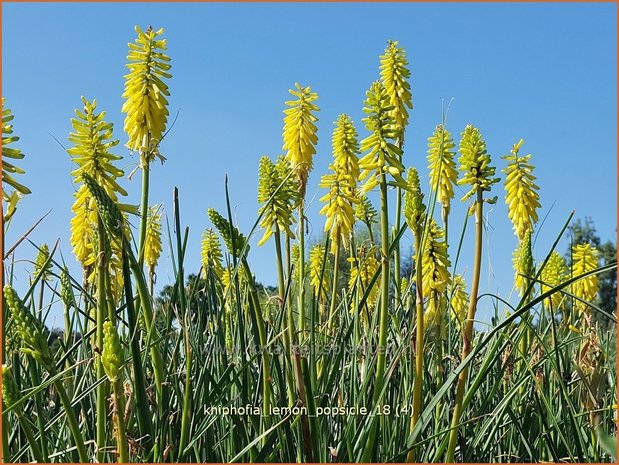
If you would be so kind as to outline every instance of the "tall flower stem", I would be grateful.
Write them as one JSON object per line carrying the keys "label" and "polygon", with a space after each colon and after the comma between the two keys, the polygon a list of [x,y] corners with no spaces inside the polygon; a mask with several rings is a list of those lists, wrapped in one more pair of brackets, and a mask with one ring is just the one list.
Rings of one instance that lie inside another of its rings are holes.
{"label": "tall flower stem", "polygon": [[[467,316],[462,334],[463,336],[463,342],[461,360],[465,360],[471,352],[471,343],[478,296],[481,266],[483,226],[483,192],[481,188],[477,188],[475,210],[475,224],[476,226],[473,273],[471,292]],[[447,463],[454,462],[454,458],[464,395],[465,386],[468,378],[469,367],[467,365],[460,373],[458,377],[456,391],[456,396],[451,425],[446,461]]]}
{"label": "tall flower stem", "polygon": [[303,199],[298,207],[299,225],[299,246],[298,273],[298,329],[302,336],[305,329],[305,288],[304,284],[305,270],[305,221]]}
{"label": "tall flower stem", "polygon": [[140,434],[145,437],[143,444],[146,451],[149,451],[152,446],[154,439],[154,434],[149,405],[147,397],[140,345],[137,329],[138,324],[137,319],[137,314],[134,305],[133,291],[131,283],[131,275],[129,267],[129,261],[126,249],[127,243],[123,241],[123,273],[125,292],[125,296],[128,325],[130,337],[130,346],[133,363],[134,385],[133,391],[135,392],[137,408],[137,416]]}
{"label": "tall flower stem", "polygon": [[[403,193],[401,187],[397,186],[396,189],[396,206],[393,230],[392,232],[393,236],[393,240],[396,240],[400,229],[401,222],[402,202]],[[401,261],[400,246],[399,239],[396,246],[394,249],[394,273],[396,285],[395,287],[398,297],[400,288],[399,284],[401,275]],[[401,151],[403,148],[403,141],[401,137],[397,140],[397,146]],[[399,161],[401,162],[403,156],[399,155]]]}
{"label": "tall flower stem", "polygon": [[[278,294],[282,311],[288,306],[285,300],[285,279],[284,274],[281,241],[281,235],[278,229],[274,232],[275,239],[275,243],[278,279]],[[294,385],[293,374],[290,370],[286,370],[287,391],[289,403],[292,407],[294,400]],[[285,331],[283,337],[286,354],[290,354],[291,340],[290,331]],[[294,363],[291,359],[291,365]]]}
{"label": "tall flower stem", "polygon": [[[416,279],[416,328],[415,351],[415,365],[413,387],[413,410],[410,425],[410,431],[412,432],[418,421],[420,416],[423,379],[424,341],[424,315],[422,285],[423,277],[421,270],[422,250],[422,239],[421,232],[419,231],[415,234],[416,266],[416,271],[415,275]],[[407,462],[414,462],[416,457],[414,448],[407,454]]]}
{"label": "tall flower stem", "polygon": [[[105,275],[106,271],[105,250],[106,246],[105,241],[105,227],[98,213],[97,228],[98,239],[97,276],[97,297],[96,320],[96,346],[99,350],[103,349],[104,334],[103,325],[106,319],[108,313],[106,299]],[[107,414],[106,400],[107,394],[107,382],[103,381],[97,386],[96,390],[97,408],[96,429],[97,461],[101,463],[105,461],[105,448],[107,436],[106,420]],[[104,367],[102,363],[101,356],[96,356],[96,373],[97,379],[107,379],[105,374]]]}
{"label": "tall flower stem", "polygon": [[140,214],[139,246],[138,253],[138,263],[142,266],[144,262],[144,256],[146,235],[148,220],[149,179],[150,167],[146,156],[142,153],[141,158],[142,172],[142,178]]}
{"label": "tall flower stem", "polygon": [[[380,205],[381,227],[381,291],[379,317],[379,332],[377,349],[376,375],[375,379],[373,397],[373,409],[376,410],[380,407],[379,403],[380,397],[384,384],[386,361],[386,351],[389,317],[388,313],[389,283],[389,239],[387,182],[385,173],[381,173],[380,178]],[[366,444],[361,461],[366,462],[372,461],[377,442],[378,424],[379,415],[374,415],[371,423],[368,443]]]}
{"label": "tall flower stem", "polygon": [[[157,334],[156,328],[153,323],[153,309],[151,299],[142,267],[138,263],[132,253],[127,239],[123,237],[121,240],[125,241],[125,249],[128,253],[132,272],[138,292],[140,305],[144,313],[144,320],[147,332]],[[153,342],[152,335],[149,339],[151,344],[150,351],[153,367],[157,397],[161,402],[163,399],[163,381],[164,377],[163,362],[161,355],[157,347]],[[155,335],[154,343],[158,342]]]}
{"label": "tall flower stem", "polygon": [[127,445],[125,422],[123,416],[124,412],[123,401],[123,394],[121,386],[121,381],[118,379],[112,383],[113,395],[113,421],[115,425],[115,430],[117,438],[117,443],[118,463],[129,463],[129,455]]}
{"label": "tall flower stem", "polygon": [[338,291],[339,264],[340,258],[340,236],[337,232],[333,240],[336,241],[335,247],[334,262],[333,278],[330,307],[327,324],[328,332],[329,334],[332,327],[335,316],[336,307]]}
{"label": "tall flower stem", "polygon": [[379,319],[379,333],[376,375],[376,380],[374,394],[374,403],[377,403],[384,384],[384,377],[386,361],[386,348],[388,331],[389,277],[390,273],[389,248],[388,209],[387,183],[385,173],[381,174],[380,191],[381,213],[381,297],[381,301]]}

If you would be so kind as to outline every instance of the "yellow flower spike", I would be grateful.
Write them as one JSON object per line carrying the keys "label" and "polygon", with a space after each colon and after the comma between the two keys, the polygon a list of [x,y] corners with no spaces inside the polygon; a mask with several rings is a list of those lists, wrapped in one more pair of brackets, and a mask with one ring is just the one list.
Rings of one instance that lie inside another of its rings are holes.
{"label": "yellow flower spike", "polygon": [[123,176],[124,172],[113,165],[113,162],[121,160],[123,158],[113,154],[109,151],[120,142],[113,139],[113,124],[105,121],[106,112],[96,113],[97,104],[95,99],[91,102],[82,96],[83,110],[78,109],[74,110],[77,117],[70,120],[74,131],[69,136],[69,141],[73,143],[73,147],[69,148],[67,152],[78,167],[71,172],[75,182],[81,182],[83,174],[87,174],[94,178],[97,182],[113,200],[117,200],[117,193],[126,196],[126,192],[115,180]]}
{"label": "yellow flower spike", "polygon": [[144,248],[144,258],[145,262],[149,268],[153,269],[156,267],[162,251],[161,226],[161,216],[159,212],[160,208],[159,204],[150,208],[148,216],[148,226],[146,232],[146,238]]}
{"label": "yellow flower spike", "polygon": [[325,247],[321,245],[316,245],[310,250],[309,257],[309,273],[310,283],[314,290],[314,293],[317,298],[321,300],[326,300],[329,294],[330,287],[329,270],[329,264],[328,259],[325,263]]}
{"label": "yellow flower spike", "polygon": [[537,210],[540,206],[538,192],[539,188],[534,182],[536,178],[532,173],[534,168],[529,161],[532,155],[519,156],[518,153],[525,140],[521,139],[518,143],[514,144],[510,155],[501,157],[509,162],[508,166],[501,171],[506,174],[505,185],[506,194],[505,201],[508,206],[508,215],[513,224],[514,230],[517,236],[521,240],[524,238],[528,231],[532,231],[535,224],[538,220]]}
{"label": "yellow flower spike", "polygon": [[260,159],[259,168],[258,195],[258,202],[263,204],[258,213],[263,216],[260,225],[265,231],[262,239],[258,242],[259,246],[263,245],[275,231],[283,232],[291,238],[295,237],[290,226],[296,221],[292,212],[297,201],[297,188],[295,180],[290,174],[288,164],[282,155],[274,164],[266,155]]}
{"label": "yellow flower spike", "polygon": [[[599,251],[593,246],[586,244],[575,244],[572,248],[572,277],[576,277],[588,272],[596,270],[599,266]],[[599,289],[599,282],[598,275],[592,275],[579,279],[571,284],[571,293],[576,297],[584,301],[576,300],[575,307],[581,312],[590,313],[590,307],[584,302],[592,302],[595,298]]]}
{"label": "yellow flower spike", "polygon": [[129,50],[127,58],[129,62],[126,66],[130,71],[125,77],[125,89],[123,95],[125,101],[121,111],[126,114],[123,128],[129,137],[127,144],[128,148],[139,152],[145,157],[141,163],[150,162],[156,156],[164,160],[158,153],[158,147],[165,131],[168,115],[168,102],[167,98],[170,94],[165,80],[173,77],[168,72],[171,68],[170,59],[165,53],[168,41],[157,38],[163,34],[163,28],[156,31],[150,27],[144,32],[136,25],[135,30],[138,36],[134,43],[128,43]]}
{"label": "yellow flower spike", "polygon": [[430,297],[431,292],[444,293],[451,282],[451,276],[448,269],[451,264],[448,257],[447,250],[447,245],[444,239],[444,232],[440,226],[432,219],[427,228],[423,243],[421,271],[422,273],[422,288],[424,297]]}
{"label": "yellow flower spike", "polygon": [[[380,267],[380,263],[376,258],[374,248],[367,249],[363,247],[359,247],[357,254],[357,258],[350,258],[347,260],[351,263],[349,280],[348,284],[351,291],[356,284],[360,291],[359,295],[362,296],[366,293],[372,279]],[[380,288],[379,283],[377,279],[369,291],[366,305],[371,309],[375,306]]]}
{"label": "yellow flower spike", "polygon": [[359,193],[357,193],[358,201],[355,205],[355,217],[360,221],[371,227],[372,224],[376,223],[377,212],[376,210],[367,196]]}
{"label": "yellow flower spike", "polygon": [[[19,137],[13,135],[13,126],[10,124],[14,117],[9,109],[5,107],[5,99],[2,97],[2,168],[3,200],[9,204],[4,218],[8,220],[14,212],[21,195],[30,194],[31,192],[29,188],[17,182],[13,176],[15,174],[23,174],[26,172],[12,163],[8,160],[19,160],[24,158],[24,154],[17,148],[10,146],[15,142],[19,141]],[[13,190],[7,189],[9,185]]]}
{"label": "yellow flower spike", "polygon": [[82,184],[78,190],[74,195],[76,199],[72,207],[72,211],[74,215],[71,221],[71,233],[70,242],[73,248],[73,252],[76,258],[81,264],[85,268],[93,264],[95,259],[93,252],[93,225],[96,224],[96,207],[90,204],[91,196],[87,186]]}
{"label": "yellow flower spike", "polygon": [[310,86],[304,87],[295,82],[295,90],[290,88],[289,93],[294,96],[296,100],[285,101],[285,105],[290,107],[284,110],[283,149],[286,153],[286,158],[294,171],[299,182],[298,186],[300,199],[304,198],[309,173],[313,167],[313,156],[316,152],[316,145],[318,141],[316,122],[317,118],[313,113],[320,110],[314,102],[318,99],[317,94],[312,92]]}
{"label": "yellow flower spike", "polygon": [[360,174],[358,157],[359,151],[358,135],[353,122],[349,116],[345,114],[341,114],[335,122],[335,126],[332,137],[332,145],[334,161],[333,163],[334,171],[340,171],[346,174],[353,179],[351,188],[354,193],[356,186],[356,181]]}
{"label": "yellow flower spike", "polygon": [[[553,288],[562,283],[569,277],[566,263],[564,258],[557,252],[553,250],[545,266],[541,272],[540,278],[542,283],[541,286],[541,293],[545,293],[549,291]],[[558,310],[563,300],[563,296],[561,292],[555,292],[549,297],[543,300],[543,305],[548,309]]]}
{"label": "yellow flower spike", "polygon": [[398,47],[398,42],[389,40],[385,52],[380,58],[380,76],[383,84],[389,97],[390,103],[393,108],[392,115],[394,122],[399,133],[399,137],[402,138],[404,130],[408,123],[409,114],[408,110],[413,108],[409,81],[406,80],[410,77],[410,72],[407,67],[408,63],[404,49]]}
{"label": "yellow flower spike", "polygon": [[430,188],[436,192],[438,201],[442,206],[446,214],[449,214],[451,200],[454,196],[453,187],[457,180],[458,175],[454,158],[456,153],[451,149],[455,148],[455,144],[449,132],[441,125],[437,125],[434,133],[428,140],[428,157],[427,155],[430,183]]}
{"label": "yellow flower spike", "polygon": [[452,319],[455,323],[457,328],[461,330],[466,318],[469,300],[469,296],[466,291],[466,283],[463,277],[459,274],[454,276],[453,283],[453,289],[451,295],[450,309],[451,308],[450,314]]}
{"label": "yellow flower spike", "polygon": [[457,181],[457,185],[468,184],[472,187],[461,199],[463,201],[474,195],[478,189],[485,191],[490,191],[492,184],[498,182],[500,178],[494,178],[496,169],[490,165],[491,159],[490,155],[487,153],[486,144],[481,135],[478,128],[468,124],[462,134],[460,145],[460,159],[459,157],[460,169],[463,177]]}
{"label": "yellow flower spike", "polygon": [[535,273],[535,268],[533,259],[531,239],[532,232],[528,232],[513,253],[514,284],[520,296],[523,296],[529,283],[529,280],[533,280]]}
{"label": "yellow flower spike", "polygon": [[[113,140],[113,125],[105,121],[105,112],[96,113],[97,104],[95,99],[91,102],[82,96],[83,110],[75,109],[76,118],[71,119],[73,131],[68,138],[74,144],[67,151],[78,167],[71,173],[76,183],[82,182],[85,176],[91,176],[96,182],[113,201],[117,202],[117,195],[127,195],[126,191],[118,184],[117,179],[125,173],[112,164],[122,158],[111,153],[110,149],[118,144],[118,140]],[[91,193],[85,184],[81,184],[74,196],[75,200],[72,209],[74,216],[71,221],[71,237],[70,242],[73,247],[74,254],[83,267],[87,267],[93,264],[95,260],[93,252],[93,230],[96,226],[98,218],[96,204]],[[126,205],[118,205],[122,210],[134,212],[136,208]]]}
{"label": "yellow flower spike", "polygon": [[41,274],[41,280],[45,281],[49,281],[51,279],[50,276],[52,265],[51,260],[46,266],[45,263],[49,257],[49,248],[47,244],[43,244],[40,248],[35,263],[35,268],[34,272],[35,276]]}
{"label": "yellow flower spike", "polygon": [[340,115],[336,123],[332,139],[334,160],[329,167],[334,172],[322,176],[319,187],[329,189],[328,193],[319,200],[325,203],[319,214],[326,215],[325,231],[331,231],[331,253],[335,254],[340,242],[346,247],[355,222],[353,206],[359,202],[356,196],[356,184],[359,173],[359,168],[357,155],[359,151],[356,131],[348,115]]}
{"label": "yellow flower spike", "polygon": [[446,299],[444,294],[433,292],[427,302],[424,315],[424,330],[430,330],[436,328],[442,332],[442,318],[446,309]]}
{"label": "yellow flower spike", "polygon": [[391,114],[393,107],[390,103],[388,94],[383,84],[378,81],[372,84],[370,89],[366,93],[365,106],[363,110],[367,115],[363,120],[366,128],[371,134],[361,142],[361,152],[366,153],[359,161],[359,166],[361,170],[359,181],[367,180],[362,189],[363,193],[370,191],[379,184],[382,174],[389,174],[394,180],[394,184],[406,189],[406,184],[401,175],[405,169],[400,160],[403,151],[395,145],[395,141],[401,136],[401,132],[397,129]]}
{"label": "yellow flower spike", "polygon": [[410,229],[417,235],[423,226],[425,215],[425,206],[423,202],[424,195],[421,190],[420,183],[417,170],[412,167],[408,169],[407,176],[407,188],[405,193],[404,214],[405,219]]}
{"label": "yellow flower spike", "polygon": [[223,274],[222,257],[223,257],[220,243],[216,233],[213,229],[209,228],[204,231],[202,235],[201,248],[201,263],[207,276],[210,270],[212,271],[216,277],[221,279]]}
{"label": "yellow flower spike", "polygon": [[[224,293],[227,293],[230,289],[234,282],[234,268],[231,266],[223,269],[221,276],[221,281],[224,287]],[[247,282],[246,276],[243,268],[239,268],[237,272],[238,279],[240,284],[242,285]]]}

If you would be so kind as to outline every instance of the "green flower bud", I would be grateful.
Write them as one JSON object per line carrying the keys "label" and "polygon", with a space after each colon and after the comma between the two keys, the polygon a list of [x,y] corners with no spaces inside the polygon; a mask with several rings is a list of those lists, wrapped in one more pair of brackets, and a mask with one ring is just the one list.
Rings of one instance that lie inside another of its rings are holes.
{"label": "green flower bud", "polygon": [[51,270],[51,261],[46,264],[49,258],[49,248],[47,244],[43,244],[40,248],[35,263],[35,275],[41,275],[41,279],[45,281],[50,279],[49,275]]}
{"label": "green flower bud", "polygon": [[54,369],[53,359],[47,342],[47,338],[44,332],[43,324],[30,313],[21,300],[14,289],[7,284],[4,288],[4,294],[10,314],[13,317],[15,334],[22,343],[22,351],[31,355],[43,365],[46,369],[50,370]]}
{"label": "green flower bud", "polygon": [[102,356],[102,363],[107,376],[112,383],[118,380],[119,369],[124,361],[123,350],[116,328],[109,320],[103,323],[103,330],[104,334]]}
{"label": "green flower bud", "polygon": [[107,230],[116,237],[120,237],[123,233],[123,221],[124,219],[118,206],[107,193],[92,177],[85,173],[84,172],[82,179],[94,198],[101,218]]}
{"label": "green flower bud", "polygon": [[15,381],[12,371],[12,367],[3,363],[2,368],[2,398],[4,403],[6,407],[9,407],[16,403],[19,399],[21,397],[19,389]]}
{"label": "green flower bud", "polygon": [[246,245],[246,240],[242,233],[235,227],[230,225],[229,221],[222,216],[211,207],[207,212],[211,221],[219,232],[230,253],[240,254],[245,247],[244,256],[248,255],[249,249],[249,244]]}

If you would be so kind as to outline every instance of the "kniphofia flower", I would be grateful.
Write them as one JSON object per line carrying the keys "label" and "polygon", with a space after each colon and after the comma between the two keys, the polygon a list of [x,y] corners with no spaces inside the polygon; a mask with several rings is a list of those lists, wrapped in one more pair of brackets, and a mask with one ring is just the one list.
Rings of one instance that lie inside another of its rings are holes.
{"label": "kniphofia flower", "polygon": [[295,82],[295,90],[290,88],[289,93],[294,96],[295,100],[286,101],[285,105],[290,107],[284,110],[283,149],[286,153],[286,157],[297,177],[300,197],[304,198],[309,173],[313,167],[313,156],[316,152],[316,145],[318,141],[316,123],[317,119],[314,113],[320,110],[314,102],[318,99],[317,93],[312,93],[310,86],[304,87]]}
{"label": "kniphofia flower", "polygon": [[220,242],[215,232],[212,228],[208,228],[202,233],[201,250],[201,263],[206,274],[212,271],[216,277],[221,278],[223,273],[222,258],[223,257]]}
{"label": "kniphofia flower", "polygon": [[393,108],[391,111],[392,117],[400,138],[403,137],[404,130],[408,123],[409,114],[408,110],[413,108],[410,86],[408,79],[411,73],[407,67],[408,63],[404,49],[398,47],[398,42],[389,40],[385,52],[380,58],[380,72],[381,80],[389,97],[390,104]]}
{"label": "kniphofia flower", "polygon": [[22,160],[24,156],[20,149],[10,146],[19,140],[18,136],[13,135],[13,126],[11,122],[14,118],[10,109],[5,107],[5,99],[2,97],[2,184],[3,200],[8,203],[6,211],[4,213],[7,220],[11,217],[14,212],[21,195],[23,195],[31,193],[30,189],[17,181],[12,175],[23,174],[26,172],[8,160]]}
{"label": "kniphofia flower", "polygon": [[265,230],[262,239],[258,242],[259,246],[263,245],[271,236],[276,231],[286,234],[291,238],[295,237],[290,225],[296,221],[292,213],[297,202],[298,196],[296,181],[290,174],[288,162],[281,155],[274,164],[269,157],[264,156],[260,159],[259,168],[258,195],[258,202],[263,204],[259,211],[259,215],[263,215],[259,226]]}
{"label": "kniphofia flower", "polygon": [[376,303],[380,289],[378,278],[370,288],[372,280],[380,267],[380,262],[376,259],[374,248],[359,247],[356,258],[349,258],[348,260],[351,264],[349,280],[348,284],[351,291],[356,285],[358,287],[360,299],[366,292],[368,295],[366,302],[367,307],[372,309]]}
{"label": "kniphofia flower", "polygon": [[49,253],[50,255],[48,244],[44,244],[40,247],[35,263],[35,276],[41,275],[41,280],[46,281],[50,279],[50,273],[52,266],[51,260],[48,263]]}
{"label": "kniphofia flower", "polygon": [[328,296],[330,288],[330,272],[328,258],[326,261],[325,246],[318,244],[311,248],[309,255],[309,274],[310,282],[315,294],[319,300],[326,300]]}
{"label": "kniphofia flower", "polygon": [[540,206],[538,192],[539,188],[534,182],[536,178],[533,174],[533,167],[530,162],[531,155],[519,156],[518,153],[525,140],[522,139],[511,148],[511,155],[502,157],[509,162],[508,166],[502,170],[506,175],[505,184],[506,195],[505,201],[508,206],[508,215],[513,224],[514,231],[521,242],[528,232],[532,231],[535,224],[538,220],[537,210]]}
{"label": "kniphofia flower", "polygon": [[101,360],[106,374],[108,378],[111,382],[115,382],[118,378],[120,369],[124,361],[124,353],[117,330],[113,323],[110,321],[105,321],[103,324],[103,330],[104,336]]}
{"label": "kniphofia flower", "polygon": [[355,205],[355,209],[354,210],[356,218],[366,224],[370,228],[372,224],[376,223],[377,212],[376,210],[367,196],[359,193],[357,193],[358,201]]}
{"label": "kniphofia flower", "polygon": [[447,244],[444,239],[444,232],[440,226],[438,226],[434,220],[430,220],[421,244],[422,248],[421,254],[415,251],[417,257],[421,256],[421,267],[417,263],[416,272],[422,272],[422,296],[429,299],[425,317],[425,321],[429,326],[441,320],[445,305],[444,294],[451,282],[451,276],[448,269],[451,264],[448,257],[447,248]]}
{"label": "kniphofia flower", "polygon": [[128,148],[139,152],[145,156],[143,163],[152,161],[155,155],[159,156],[158,147],[165,131],[168,115],[168,102],[167,98],[170,94],[165,80],[171,78],[169,72],[171,68],[170,59],[166,54],[167,40],[159,38],[165,30],[161,29],[154,31],[151,26],[144,32],[136,25],[137,38],[134,43],[128,43],[129,50],[127,58],[129,62],[126,66],[130,71],[125,77],[125,89],[123,95],[125,101],[121,112],[126,113],[124,128],[129,137],[127,144]]}
{"label": "kniphofia flower", "polygon": [[[588,272],[596,270],[599,265],[599,251],[590,244],[587,243],[583,244],[575,244],[572,248],[572,277],[576,277]],[[574,304],[579,311],[587,314],[591,311],[586,302],[592,302],[595,298],[599,289],[599,280],[597,274],[593,274],[577,280],[571,286],[571,292],[577,299]]]}
{"label": "kniphofia flower", "polygon": [[424,195],[421,190],[419,178],[417,170],[412,167],[408,169],[406,182],[407,184],[407,188],[405,193],[404,214],[405,219],[409,227],[416,235],[420,234],[425,217],[425,210],[426,208],[423,202]]}
{"label": "kniphofia flower", "polygon": [[401,136],[401,132],[394,123],[392,113],[393,107],[390,103],[390,98],[383,84],[378,81],[372,84],[370,89],[366,93],[366,99],[363,111],[367,115],[363,120],[366,128],[371,134],[361,142],[361,151],[366,154],[359,160],[359,166],[361,170],[359,181],[367,180],[362,189],[364,193],[370,191],[379,184],[382,176],[389,174],[393,179],[394,184],[406,189],[406,184],[402,176],[404,167],[400,161],[402,153],[401,149],[395,145],[396,140]]}
{"label": "kniphofia flower", "polygon": [[[540,279],[542,283],[541,286],[541,294],[545,293],[549,291],[553,288],[567,280],[569,276],[567,266],[564,258],[557,251],[553,251],[541,272]],[[548,309],[558,310],[563,300],[563,295],[559,290],[543,301],[544,306]]]}
{"label": "kniphofia flower", "polygon": [[455,144],[449,132],[442,125],[438,125],[433,134],[428,140],[428,157],[427,155],[429,173],[430,187],[436,194],[437,201],[441,204],[446,214],[449,214],[451,200],[454,196],[454,192],[453,187],[457,180],[457,173],[456,164],[454,159],[455,155]]}
{"label": "kniphofia flower", "polygon": [[459,185],[467,184],[472,187],[462,198],[463,201],[474,195],[478,190],[485,191],[490,191],[492,185],[500,180],[494,177],[496,171],[495,167],[490,166],[491,158],[486,149],[486,144],[479,131],[479,129],[471,125],[467,125],[462,134],[460,145],[460,151],[461,155],[459,159],[460,167],[460,171],[464,176],[456,182]]}
{"label": "kniphofia flower", "polygon": [[146,238],[144,248],[144,260],[148,267],[152,270],[156,267],[162,251],[161,226],[161,216],[159,212],[161,206],[155,205],[149,209],[148,222],[148,226],[146,230]]}
{"label": "kniphofia flower", "polygon": [[516,249],[513,254],[514,284],[519,293],[522,297],[526,291],[530,280],[534,279],[534,273],[535,269],[532,251],[531,232],[529,231],[525,236]]}
{"label": "kniphofia flower", "polygon": [[332,138],[334,159],[329,168],[334,172],[322,176],[319,186],[330,190],[320,200],[325,203],[319,213],[326,215],[325,230],[331,232],[331,251],[334,255],[340,242],[347,246],[349,237],[352,232],[355,220],[353,205],[359,202],[356,196],[356,185],[359,174],[358,156],[359,150],[356,131],[352,122],[347,115],[340,115],[337,121]]}
{"label": "kniphofia flower", "polygon": [[450,314],[455,323],[457,328],[461,329],[465,321],[467,314],[467,310],[469,302],[469,296],[466,291],[466,283],[464,279],[461,275],[458,274],[453,277],[453,288],[451,294],[450,306],[451,310]]}

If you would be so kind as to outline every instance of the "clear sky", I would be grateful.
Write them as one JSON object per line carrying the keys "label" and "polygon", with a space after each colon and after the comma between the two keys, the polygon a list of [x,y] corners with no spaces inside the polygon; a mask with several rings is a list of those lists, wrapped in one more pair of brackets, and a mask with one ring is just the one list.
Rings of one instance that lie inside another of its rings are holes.
{"label": "clear sky", "polygon": [[[479,126],[498,171],[506,165],[502,157],[520,137],[526,140],[523,150],[532,154],[541,190],[541,218],[548,216],[535,242],[535,255],[542,260],[572,208],[578,217],[591,216],[603,241],[616,237],[617,123],[616,4],[473,4],[435,3],[353,4],[292,4],[6,3],[2,5],[2,94],[15,115],[14,128],[26,157],[20,164],[28,173],[20,178],[34,193],[23,200],[5,241],[8,247],[50,208],[52,212],[30,238],[37,243],[61,241],[61,250],[74,271],[79,272],[68,241],[72,199],[71,160],[54,138],[67,147],[73,110],[81,105],[79,97],[96,98],[115,126],[115,136],[122,141],[115,152],[126,156],[121,165],[128,175],[138,162],[124,147],[121,107],[127,43],[134,40],[134,25],[165,27],[172,64],[170,114],[179,118],[161,148],[168,162],[152,166],[151,202],[162,202],[170,214],[173,186],[180,189],[182,223],[191,227],[185,272],[198,271],[200,234],[209,225],[206,208],[225,209],[224,176],[228,173],[233,209],[242,230],[249,231],[256,217],[257,166],[260,155],[280,155],[283,103],[295,82],[310,86],[319,94],[319,144],[308,192],[311,237],[318,237],[323,227],[317,185],[331,158],[331,132],[338,113],[350,113],[362,138],[367,134],[360,122],[365,91],[378,76],[378,59],[388,39],[398,40],[409,57],[414,106],[407,135],[405,163],[419,168],[427,194],[426,139],[441,118],[441,101],[454,98],[446,125],[457,140],[466,123]],[[511,255],[516,243],[507,215],[502,184],[495,187],[500,203],[487,211],[491,235],[486,243],[481,291],[510,295],[512,278]],[[257,248],[255,236],[249,260],[260,282],[276,283],[273,245]],[[172,281],[167,244],[158,271],[159,287]],[[463,221],[465,208],[459,205],[453,208],[450,232],[455,235]],[[131,203],[139,203],[140,175],[122,184],[129,189]],[[37,253],[30,244],[22,244],[15,259],[33,259]],[[465,252],[458,270],[470,281],[471,254]],[[17,267],[18,285],[27,282],[26,269]],[[481,302],[480,317],[488,317],[490,301]],[[464,248],[472,249],[472,228],[468,228]],[[413,238],[408,234],[402,249],[406,254]]]}

